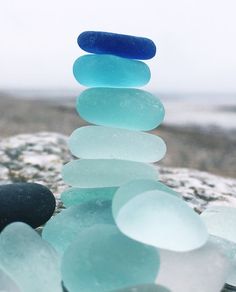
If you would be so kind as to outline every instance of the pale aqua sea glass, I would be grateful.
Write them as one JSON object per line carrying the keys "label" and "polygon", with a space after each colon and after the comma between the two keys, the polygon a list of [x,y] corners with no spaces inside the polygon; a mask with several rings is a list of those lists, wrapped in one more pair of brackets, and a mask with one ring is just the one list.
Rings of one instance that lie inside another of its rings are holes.
{"label": "pale aqua sea glass", "polygon": [[80,57],[76,60],[73,66],[73,73],[76,80],[81,84],[85,86],[98,87],[133,87],[144,86],[149,82],[151,75],[149,67],[145,63],[141,61],[127,59],[116,56],[110,55],[104,55],[88,54]]}
{"label": "pale aqua sea glass", "polygon": [[65,287],[71,292],[76,292],[80,291],[87,292],[94,292],[115,291],[122,288],[141,284],[153,283],[158,273],[160,262],[158,252],[155,248],[151,247],[130,239],[122,234],[115,226],[103,225],[96,225],[88,229],[79,235],[66,251],[62,259],[62,276]]}
{"label": "pale aqua sea glass", "polygon": [[212,235],[217,236],[222,238],[233,242],[236,243],[236,208],[232,207],[220,206],[212,206],[204,211],[201,215],[202,220],[204,221],[208,229],[208,232]]}
{"label": "pale aqua sea glass", "polygon": [[154,166],[140,162],[129,161],[125,160],[107,159],[81,159],[79,160],[74,160],[63,166],[62,173],[62,177],[65,183],[75,187],[86,188],[114,187],[117,187],[130,181],[136,179],[154,179],[154,180],[158,178],[158,173]]}
{"label": "pale aqua sea glass", "polygon": [[9,274],[9,275],[17,284],[22,292],[35,292],[50,291],[61,292],[61,282],[59,258],[55,250],[45,241],[29,226],[24,223],[17,222],[9,225],[0,233],[0,267]]}
{"label": "pale aqua sea glass", "polygon": [[87,121],[94,124],[134,130],[147,131],[155,128],[162,123],[165,113],[163,105],[157,97],[146,91],[137,89],[115,88],[91,88],[82,92],[80,96],[77,99],[76,109],[82,118]]}
{"label": "pale aqua sea glass", "polygon": [[113,197],[117,189],[117,187],[99,188],[81,188],[71,187],[64,191],[61,195],[61,200],[63,203],[65,207],[71,207],[69,206],[85,203],[91,200],[101,201],[102,200],[112,200]]}
{"label": "pale aqua sea glass", "polygon": [[172,194],[164,193],[157,190],[151,190],[135,196],[122,206],[115,218],[116,224],[123,233],[135,240],[161,248],[180,252],[193,250],[199,248],[205,244],[208,238],[208,234],[206,228],[199,215],[192,210],[183,200]]}
{"label": "pale aqua sea glass", "polygon": [[113,199],[112,205],[112,209],[113,215],[116,218],[118,214],[120,209],[130,200],[136,196],[143,193],[148,191],[155,190],[160,194],[171,194],[178,197],[182,197],[181,196],[180,194],[164,184],[159,182],[156,180],[141,179],[139,180],[133,180],[123,185],[119,188],[117,190]]}
{"label": "pale aqua sea glass", "polygon": [[4,271],[0,269],[0,291],[3,292],[21,292],[19,288],[15,282],[16,281],[13,281],[11,277],[4,272]]}
{"label": "pale aqua sea glass", "polygon": [[116,159],[146,162],[155,162],[161,160],[164,156],[166,152],[166,144],[161,138],[156,135],[135,131],[99,126],[87,126],[76,129],[69,138],[69,148],[73,155],[80,158],[91,159]]}
{"label": "pale aqua sea glass", "polygon": [[86,203],[71,207],[62,211],[62,212],[53,218],[48,221],[43,230],[42,237],[52,245],[57,251],[61,255],[62,255],[75,238],[79,235],[86,229],[96,224],[106,224],[115,225],[114,220],[112,216],[111,207],[111,201],[91,201]]}

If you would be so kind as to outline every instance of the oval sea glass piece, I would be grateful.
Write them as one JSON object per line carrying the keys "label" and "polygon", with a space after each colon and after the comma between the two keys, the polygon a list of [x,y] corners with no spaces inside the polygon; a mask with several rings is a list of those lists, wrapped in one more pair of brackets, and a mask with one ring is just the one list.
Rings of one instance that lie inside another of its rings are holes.
{"label": "oval sea glass piece", "polygon": [[122,207],[114,218],[117,225],[123,233],[135,240],[161,248],[180,252],[194,250],[204,245],[208,238],[208,234],[206,228],[199,215],[192,210],[183,200],[171,194],[160,192],[157,190],[153,190],[137,195],[131,199],[124,205]]}
{"label": "oval sea glass piece", "polygon": [[66,251],[62,259],[62,277],[65,287],[71,292],[76,292],[80,291],[93,292],[115,291],[127,287],[142,284],[154,283],[160,265],[158,251],[154,248],[135,241],[130,239],[121,233],[115,226],[103,225],[97,225],[88,229],[79,235]]}
{"label": "oval sea glass piece", "polygon": [[61,200],[66,208],[71,206],[80,204],[85,203],[92,200],[101,201],[108,200],[112,200],[113,197],[117,189],[117,187],[97,188],[81,188],[71,187],[63,192],[61,195]]}
{"label": "oval sea glass piece", "polygon": [[133,59],[140,59],[145,60],[150,59],[154,57],[156,53],[156,47],[153,41],[147,38],[108,32],[94,31],[85,31],[79,35],[77,41],[80,48],[90,53],[101,54],[110,54],[126,58]]}
{"label": "oval sea glass piece", "polygon": [[65,183],[75,187],[86,188],[114,187],[117,187],[128,182],[128,181],[136,179],[157,179],[158,173],[154,166],[144,163],[124,160],[108,159],[81,159],[72,161],[63,166],[62,171],[62,177]]}
{"label": "oval sea glass piece", "polygon": [[204,221],[207,227],[209,234],[220,237],[222,238],[233,242],[236,243],[236,208],[232,207],[218,206],[212,206],[204,211],[201,215],[202,220]]}
{"label": "oval sea glass piece", "polygon": [[121,128],[140,131],[148,131],[153,129],[160,125],[164,119],[165,111],[162,103],[157,97],[146,91],[138,89],[114,88],[91,88],[82,92],[80,96],[77,98],[76,107],[77,111],[82,118],[88,122],[99,125]]}
{"label": "oval sea glass piece", "polygon": [[69,148],[73,155],[80,158],[91,159],[116,159],[146,162],[155,162],[161,160],[164,156],[166,152],[166,143],[158,136],[146,133],[108,127],[96,126],[85,126],[77,129],[72,133],[69,139]]}
{"label": "oval sea glass piece", "polygon": [[79,235],[86,229],[96,224],[106,224],[115,225],[114,220],[112,216],[111,207],[111,201],[91,201],[86,203],[71,207],[62,211],[62,212],[47,222],[43,230],[42,237],[52,245],[60,255],[62,255],[78,234]]}
{"label": "oval sea glass piece", "polygon": [[76,80],[81,84],[85,86],[98,87],[137,87],[146,85],[149,82],[151,75],[149,67],[142,61],[131,60],[111,55],[85,55],[80,57],[74,62],[73,69],[73,73]]}
{"label": "oval sea glass piece", "polygon": [[17,222],[9,224],[1,233],[0,238],[0,265],[16,283],[19,287],[20,291],[29,292],[35,292],[50,291],[61,292],[61,284],[60,265],[59,258],[55,250],[45,241],[28,225],[24,223]]}
{"label": "oval sea glass piece", "polygon": [[164,184],[156,180],[141,179],[139,180],[133,180],[123,185],[119,188],[117,190],[113,199],[112,206],[112,210],[114,218],[116,218],[120,209],[130,200],[136,196],[140,194],[148,191],[155,190],[162,194],[170,194],[179,197],[181,197],[181,195],[170,188]]}

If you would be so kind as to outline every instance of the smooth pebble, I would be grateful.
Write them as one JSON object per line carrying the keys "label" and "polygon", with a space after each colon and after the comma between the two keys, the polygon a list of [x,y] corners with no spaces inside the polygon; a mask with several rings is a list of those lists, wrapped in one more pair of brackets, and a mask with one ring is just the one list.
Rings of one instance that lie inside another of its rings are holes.
{"label": "smooth pebble", "polygon": [[153,41],[145,37],[140,37],[115,33],[98,31],[85,31],[79,35],[77,41],[80,48],[90,53],[101,54],[110,54],[126,58],[133,59],[140,59],[144,60],[153,58],[156,53],[156,47]]}
{"label": "smooth pebble", "polygon": [[145,62],[127,59],[111,55],[83,55],[77,59],[74,63],[73,68],[73,73],[76,80],[81,84],[85,86],[94,87],[137,87],[146,85],[149,81],[151,77],[150,68],[144,63]]}
{"label": "smooth pebble", "polygon": [[152,163],[161,160],[164,156],[166,152],[166,144],[161,138],[156,135],[141,132],[100,126],[85,126],[77,129],[70,136],[68,144],[70,150],[74,156],[87,159],[118,159]]}
{"label": "smooth pebble", "polygon": [[88,122],[99,125],[121,128],[140,131],[148,131],[153,129],[160,125],[164,118],[165,112],[163,104],[157,97],[146,91],[138,89],[116,88],[90,88],[83,91],[77,99],[76,106],[77,111],[82,118]]}
{"label": "smooth pebble", "polygon": [[115,226],[103,225],[97,225],[86,230],[78,236],[66,251],[62,259],[62,276],[65,287],[71,292],[76,292],[80,291],[87,292],[100,292],[117,290],[130,286],[153,283],[157,275],[159,268],[159,258],[158,251],[154,248],[130,239],[121,233]]}
{"label": "smooth pebble", "polygon": [[74,160],[70,162],[63,166],[62,173],[62,177],[65,183],[75,187],[86,188],[114,187],[117,187],[130,181],[136,179],[154,179],[154,180],[158,178],[158,172],[154,166],[145,163],[132,161],[111,159],[81,159],[79,160]]}

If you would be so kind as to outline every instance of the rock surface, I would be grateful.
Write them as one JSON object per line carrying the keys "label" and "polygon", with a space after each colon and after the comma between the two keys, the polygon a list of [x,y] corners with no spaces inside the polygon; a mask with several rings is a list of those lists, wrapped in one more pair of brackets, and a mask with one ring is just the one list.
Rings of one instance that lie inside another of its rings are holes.
{"label": "rock surface", "polygon": [[[11,137],[0,140],[0,155],[1,159],[0,166],[0,184],[16,182],[33,182],[40,183],[48,187],[55,195],[57,202],[57,211],[60,211],[62,205],[59,199],[61,192],[65,190],[68,186],[63,183],[60,172],[63,164],[70,161],[73,157],[69,152],[67,144],[67,137],[58,133],[48,132],[41,132],[33,134],[24,134]],[[160,180],[172,188],[176,191],[181,193],[186,201],[199,213],[203,211],[206,207],[214,205],[236,206],[236,179],[226,178],[199,171],[193,169],[157,167],[160,173]]]}

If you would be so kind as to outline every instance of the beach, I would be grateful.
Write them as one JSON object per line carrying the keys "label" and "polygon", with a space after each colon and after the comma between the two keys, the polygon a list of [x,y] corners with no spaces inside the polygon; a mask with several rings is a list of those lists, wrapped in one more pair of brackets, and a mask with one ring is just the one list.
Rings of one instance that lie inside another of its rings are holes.
{"label": "beach", "polygon": [[[214,108],[210,105],[206,103],[202,104],[198,99],[195,105],[189,100],[179,99],[174,100],[164,100],[163,102],[166,108],[166,118],[163,124],[151,132],[158,135],[164,139],[167,145],[167,153],[164,159],[157,163],[163,166],[181,167],[192,168],[217,174],[227,177],[236,177],[236,122],[234,108],[230,103],[218,104]],[[0,139],[6,137],[24,133],[47,132],[56,132],[69,136],[75,128],[88,124],[78,116],[75,108],[75,97],[68,96],[48,98],[43,95],[40,99],[40,96],[30,98],[21,94],[20,97],[4,94],[0,94]]]}

